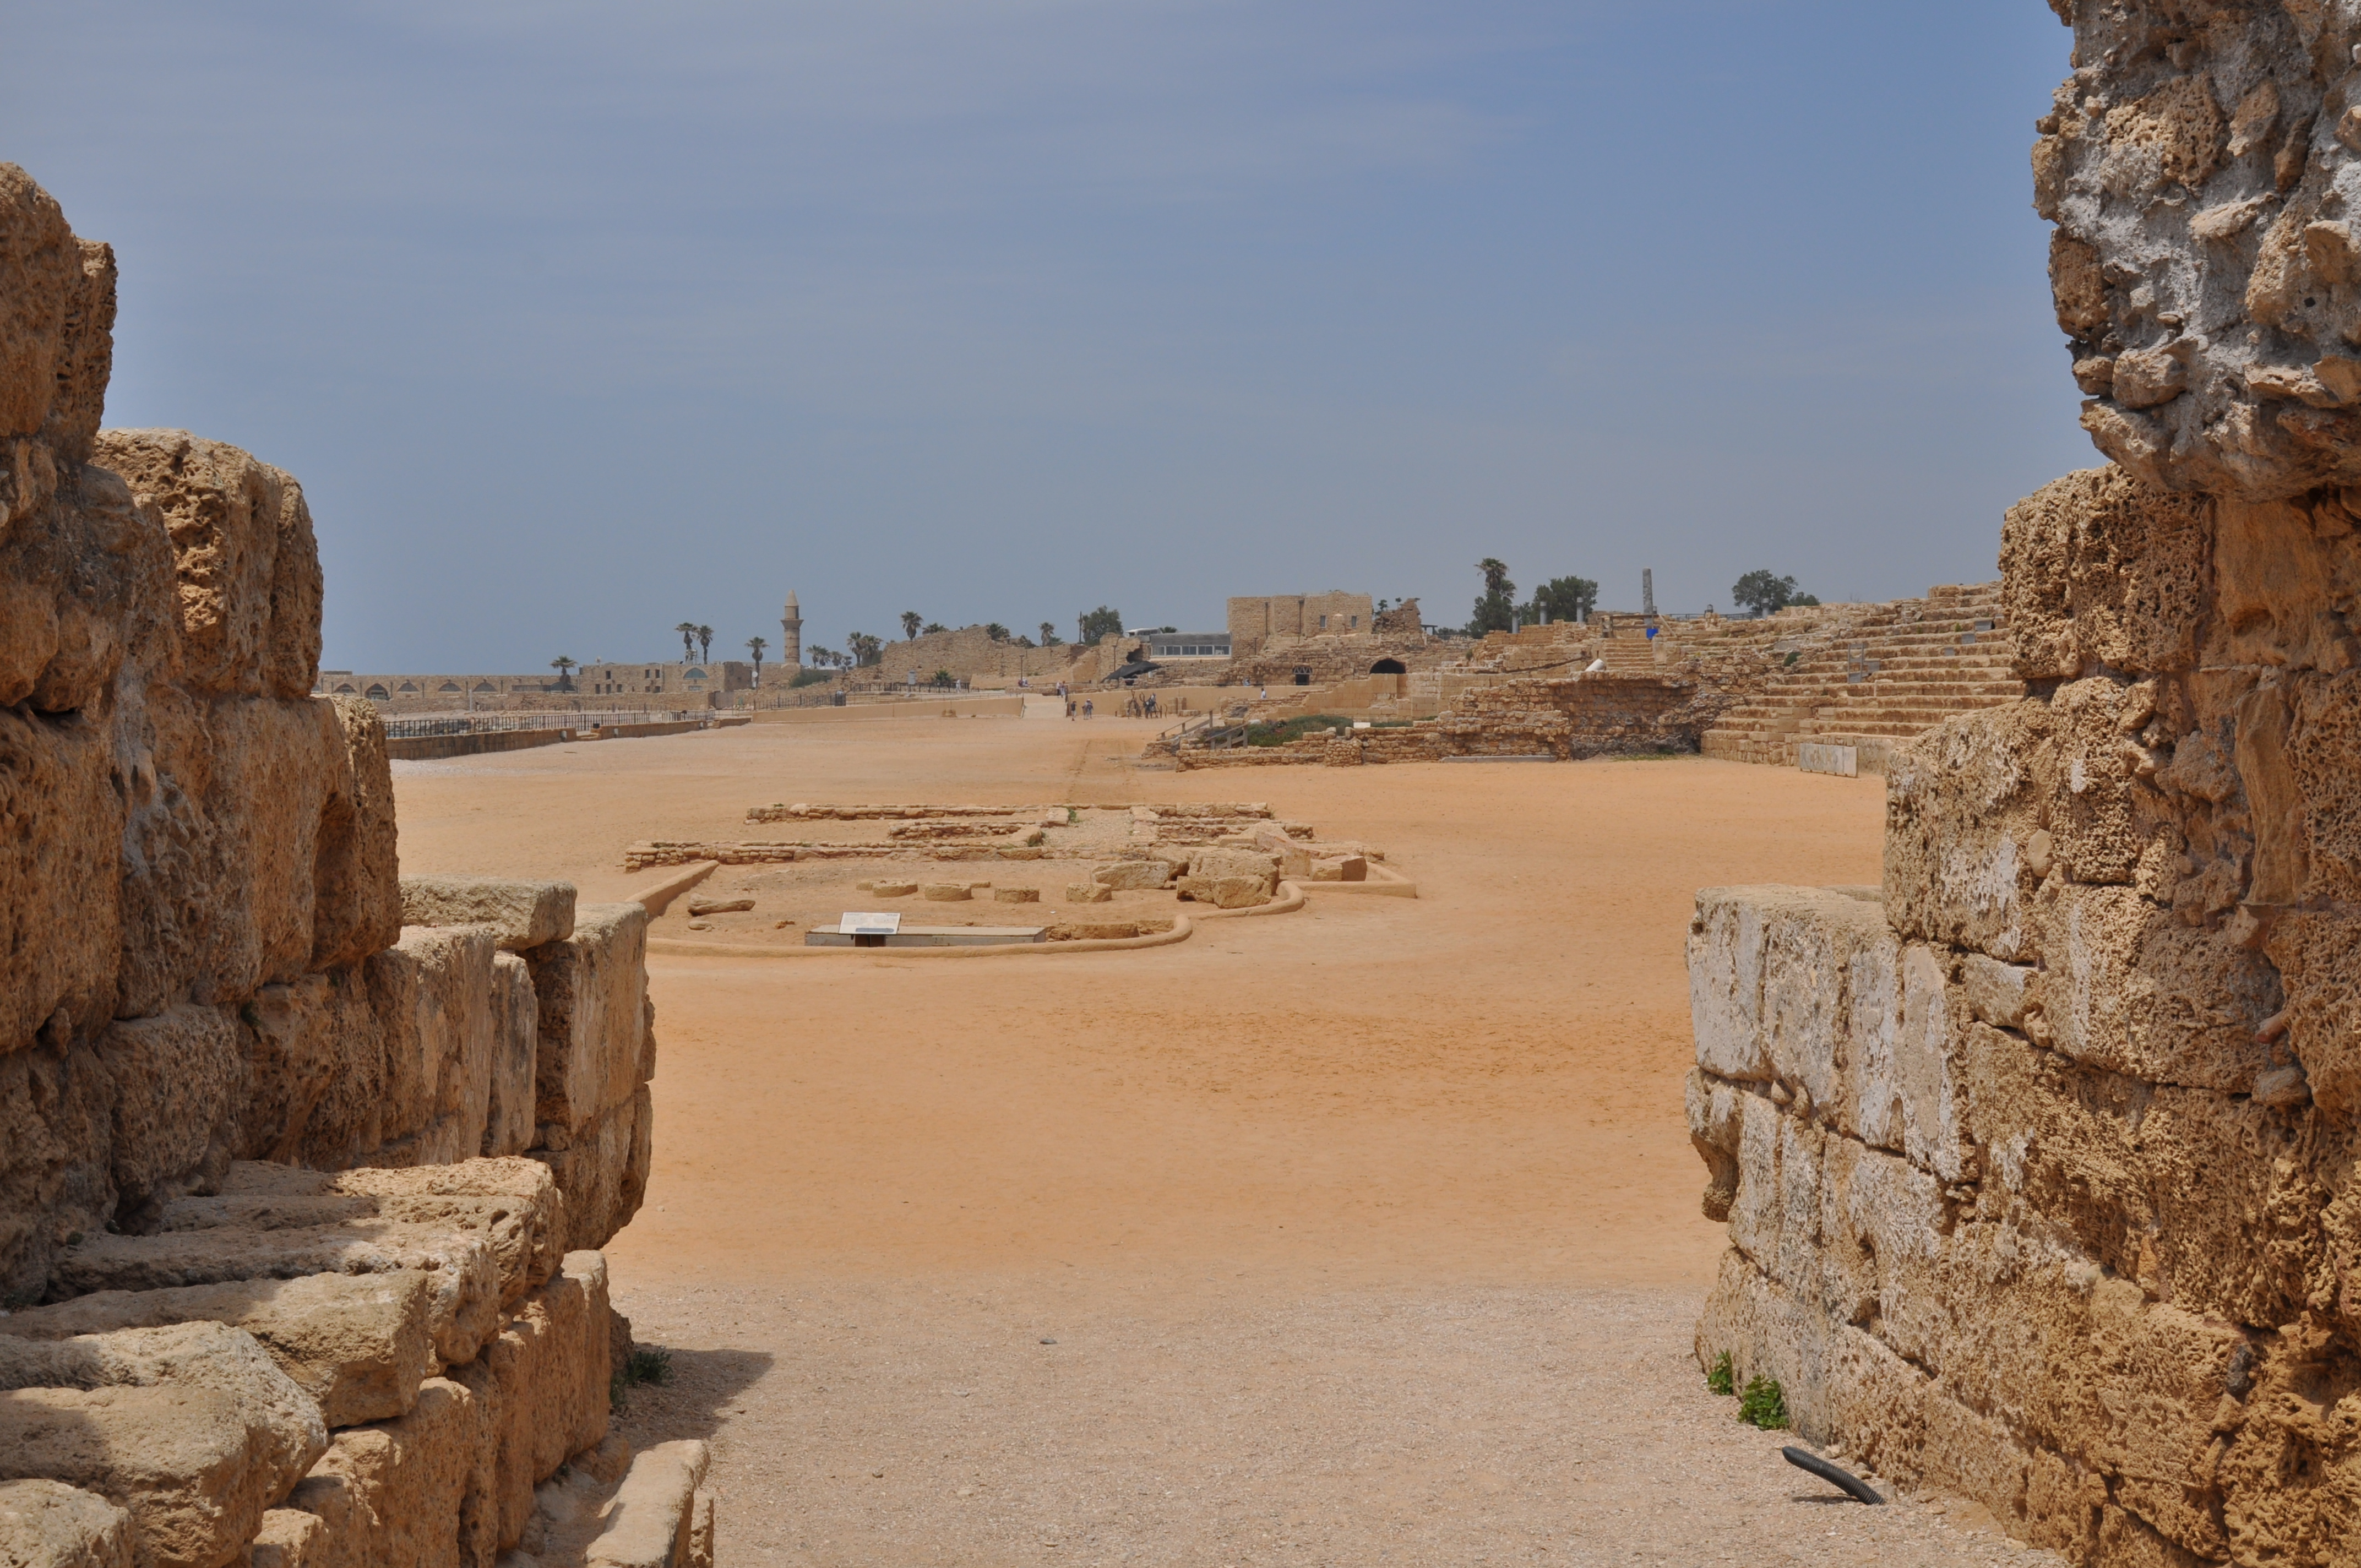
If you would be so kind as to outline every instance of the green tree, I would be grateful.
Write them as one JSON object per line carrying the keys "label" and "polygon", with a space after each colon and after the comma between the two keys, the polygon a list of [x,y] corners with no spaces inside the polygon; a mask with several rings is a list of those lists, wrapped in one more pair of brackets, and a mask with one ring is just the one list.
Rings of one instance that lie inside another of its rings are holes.
{"label": "green tree", "polygon": [[1119,635],[1123,630],[1123,620],[1119,611],[1103,605],[1078,617],[1078,641],[1085,644],[1095,643],[1106,635]]}
{"label": "green tree", "polygon": [[1005,642],[1009,641],[1010,633],[1007,628],[1001,623],[994,622],[986,625],[985,630],[987,636],[995,642]]}
{"label": "green tree", "polygon": [[697,640],[700,645],[699,662],[709,662],[710,654],[710,644],[715,634],[714,629],[708,625],[700,625],[696,630]]}
{"label": "green tree", "polygon": [[944,632],[948,630],[943,624],[937,622],[928,622],[922,629],[922,634],[933,634]]}
{"label": "green tree", "polygon": [[675,626],[675,630],[684,637],[684,660],[694,660],[694,640],[698,630],[696,623],[685,621]]}
{"label": "green tree", "polygon": [[1758,616],[1769,615],[1793,605],[1819,603],[1815,597],[1799,593],[1795,577],[1776,576],[1767,570],[1754,570],[1742,576],[1732,587],[1733,602]]}
{"label": "green tree", "polygon": [[1045,620],[1039,624],[1039,647],[1048,648],[1061,645],[1062,640],[1055,630],[1053,622]]}
{"label": "green tree", "polygon": [[751,654],[754,667],[755,682],[759,686],[763,652],[768,647],[767,640],[758,635],[747,639],[746,645]]}
{"label": "green tree", "polygon": [[561,656],[551,661],[551,667],[559,673],[558,690],[568,691],[574,690],[569,672],[577,665],[577,662],[568,656]]}
{"label": "green tree", "polygon": [[899,618],[905,635],[905,640],[915,640],[919,633],[923,619],[917,612],[906,610],[902,612]]}
{"label": "green tree", "polygon": [[936,687],[948,688],[955,686],[957,683],[956,677],[947,669],[937,669],[930,682]]}
{"label": "green tree", "polygon": [[880,663],[882,657],[883,641],[879,638],[858,630],[847,634],[847,646],[855,667],[868,667]]}
{"label": "green tree", "polygon": [[1473,618],[1466,628],[1470,637],[1481,637],[1490,632],[1510,630],[1516,614],[1515,587],[1505,564],[1497,558],[1487,557],[1477,563],[1477,568],[1483,576],[1484,589],[1475,602]]}
{"label": "green tree", "polygon": [[1545,609],[1551,621],[1574,621],[1596,609],[1599,584],[1587,578],[1569,575],[1553,579],[1538,587],[1527,609],[1529,619],[1539,620],[1541,612]]}

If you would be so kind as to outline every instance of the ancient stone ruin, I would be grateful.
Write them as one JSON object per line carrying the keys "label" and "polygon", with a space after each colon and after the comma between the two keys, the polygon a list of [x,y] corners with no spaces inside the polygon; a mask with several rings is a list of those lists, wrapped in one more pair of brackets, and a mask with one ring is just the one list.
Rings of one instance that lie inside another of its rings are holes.
{"label": "ancient stone ruin", "polygon": [[2026,697],[1945,721],[1891,762],[1883,889],[1730,888],[1701,894],[1690,948],[1697,1057],[1689,1116],[1731,1245],[1697,1338],[1699,1355],[1780,1379],[1799,1429],[1895,1476],[1966,1492],[2019,1535],[2088,1563],[2351,1563],[2361,1515],[2361,645],[2351,620],[2361,589],[2360,474],[2361,266],[2346,203],[2361,191],[2361,7],[2322,0],[2245,5],[2078,0],[2074,64],[2034,154],[2039,207],[2058,223],[2052,271],[2092,435],[2117,465],[2061,478],[2009,512],[2003,533],[2004,598]]}
{"label": "ancient stone ruin", "polygon": [[[649,1166],[653,1040],[640,905],[577,906],[571,887],[400,877],[384,731],[366,701],[313,697],[323,587],[309,511],[296,480],[230,446],[170,431],[101,432],[115,302],[112,252],[71,235],[56,203],[15,165],[0,165],[0,1562],[179,1568],[350,1563],[489,1564],[513,1548],[582,1563],[686,1563],[712,1556],[701,1443],[631,1454],[608,1430],[610,1372],[629,1331],[609,1312],[601,1246],[636,1211]],[[543,1485],[557,1485],[578,1549],[562,1543]]]}

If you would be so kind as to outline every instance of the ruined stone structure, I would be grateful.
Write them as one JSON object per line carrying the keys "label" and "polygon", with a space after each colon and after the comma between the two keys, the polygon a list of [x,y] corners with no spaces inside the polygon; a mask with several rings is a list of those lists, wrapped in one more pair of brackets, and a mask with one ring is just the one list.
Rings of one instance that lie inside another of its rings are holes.
{"label": "ruined stone structure", "polygon": [[1689,1119],[1732,1242],[1697,1339],[1700,1355],[1781,1379],[1798,1426],[1903,1480],[1927,1480],[1977,1497],[2014,1532],[2089,1563],[2349,1563],[2361,1529],[2361,645],[2349,620],[2361,591],[2361,462],[2350,193],[2361,193],[2361,8],[2332,1],[2075,0],[2075,65],[2034,152],[2038,205],[2059,223],[2052,271],[2093,439],[2120,465],[2061,478],[2007,515],[2002,603],[2026,696],[1946,720],[1892,760],[1883,890],[1740,888],[1701,894],[1690,948],[1697,1056]]}
{"label": "ruined stone structure", "polygon": [[1376,612],[1371,596],[1332,590],[1323,594],[1229,598],[1226,619],[1235,654],[1240,656],[1308,638],[1374,631]]}
{"label": "ruined stone structure", "polygon": [[853,685],[904,685],[913,673],[921,686],[943,670],[962,680],[1010,684],[1024,678],[1039,686],[1063,681],[1074,685],[1097,683],[1138,655],[1141,640],[1111,633],[1095,644],[1060,643],[1045,649],[994,636],[981,624],[884,643],[877,664],[847,674]]}
{"label": "ruined stone structure", "polygon": [[[638,905],[577,907],[566,886],[401,881],[384,730],[367,701],[314,696],[322,584],[310,513],[295,479],[233,447],[171,431],[100,431],[114,311],[112,253],[71,233],[55,203],[13,164],[0,171],[0,1561],[87,1564],[489,1563],[539,1537],[533,1486],[571,1461],[613,1482],[630,1456],[606,1435],[611,1344],[601,1245],[636,1210],[649,1163],[652,1047]],[[673,1454],[642,1476],[682,1523],[680,1563],[710,1552],[709,1510]]]}
{"label": "ruined stone structure", "polygon": [[782,640],[776,661],[785,669],[791,672],[799,668],[802,662],[802,631],[803,622],[797,596],[791,588],[785,601],[782,621]]}

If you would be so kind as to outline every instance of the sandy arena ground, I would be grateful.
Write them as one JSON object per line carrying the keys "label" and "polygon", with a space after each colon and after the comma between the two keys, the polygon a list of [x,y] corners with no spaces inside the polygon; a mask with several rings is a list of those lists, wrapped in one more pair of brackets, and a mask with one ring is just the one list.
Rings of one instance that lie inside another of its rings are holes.
{"label": "sandy arena ground", "polygon": [[798,959],[653,958],[660,1053],[655,1168],[644,1210],[609,1248],[618,1308],[674,1356],[674,1381],[635,1392],[623,1428],[636,1444],[691,1434],[713,1440],[726,1563],[840,1565],[1781,1563],[1927,1564],[2034,1560],[1956,1498],[1872,1509],[1838,1501],[1702,1388],[1689,1332],[1723,1237],[1697,1213],[1704,1174],[1685,1133],[1680,1084],[1691,1053],[1683,950],[1694,889],[1723,883],[1862,883],[1879,880],[1882,784],[1697,760],[1159,772],[1131,766],[1145,723],[940,719],[749,729],[395,766],[404,870],[570,877],[595,901],[657,880],[620,871],[620,849],[636,839],[790,837],[741,820],[748,806],[776,800],[1034,803],[1250,799],[1387,850],[1421,898],[1329,898],[1291,916],[1203,922],[1188,942],[1145,950],[954,959],[861,955]]}

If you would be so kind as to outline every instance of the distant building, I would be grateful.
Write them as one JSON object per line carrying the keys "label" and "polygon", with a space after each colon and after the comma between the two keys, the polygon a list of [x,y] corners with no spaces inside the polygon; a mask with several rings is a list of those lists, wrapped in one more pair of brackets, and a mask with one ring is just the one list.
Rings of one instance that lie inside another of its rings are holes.
{"label": "distant building", "polygon": [[1145,656],[1154,662],[1191,659],[1227,660],[1232,654],[1232,639],[1229,631],[1214,632],[1157,632],[1147,635]]}
{"label": "distant building", "polygon": [[573,675],[575,689],[585,696],[647,697],[700,696],[708,694],[752,689],[755,685],[752,663],[740,661],[713,661],[631,663],[605,663],[581,666]]}
{"label": "distant building", "polygon": [[1277,643],[1312,637],[1365,634],[1373,630],[1376,613],[1371,596],[1334,590],[1320,595],[1232,598],[1227,602],[1228,629],[1235,652],[1241,657]]}

